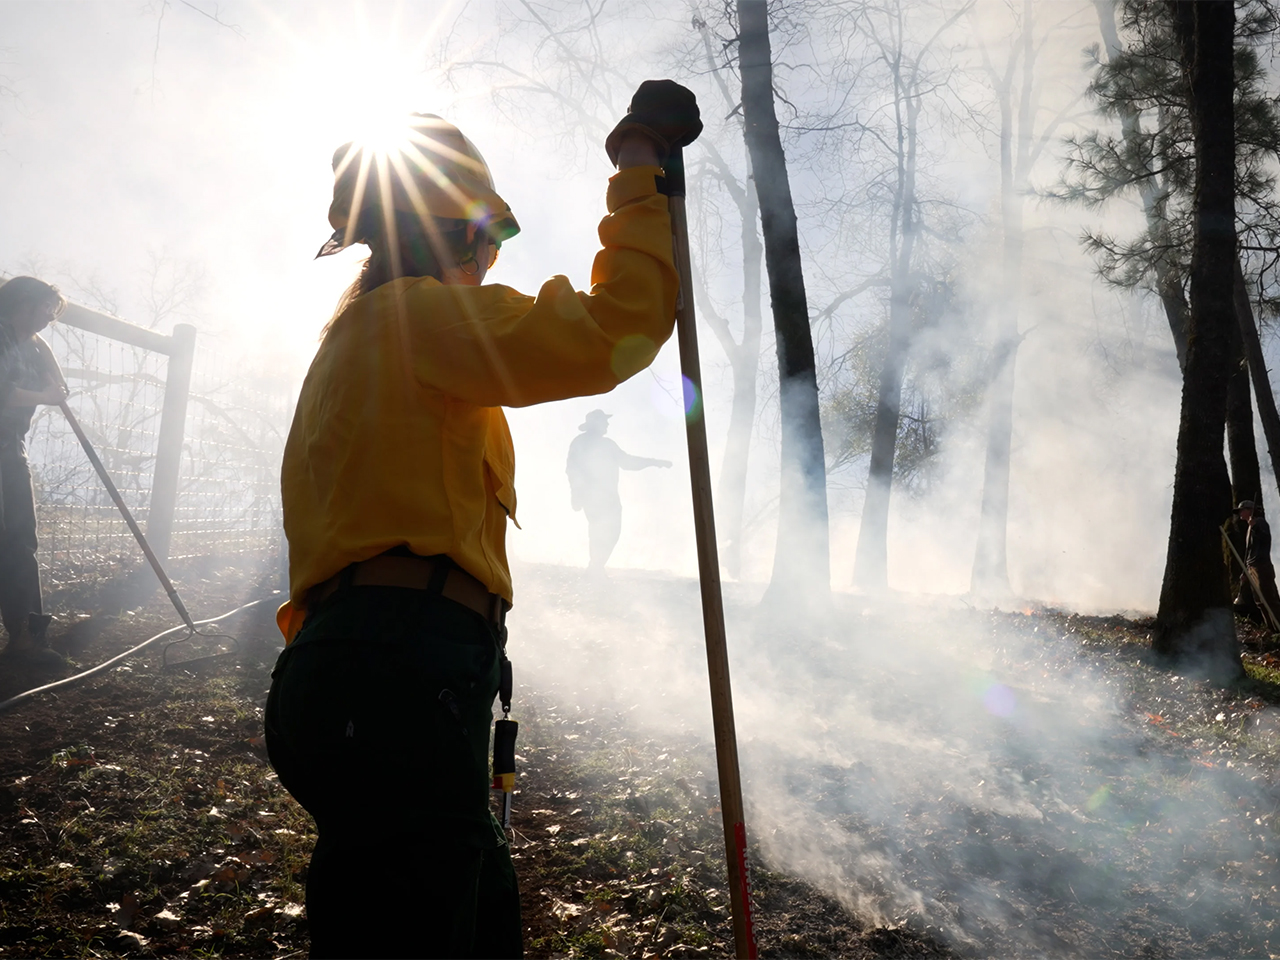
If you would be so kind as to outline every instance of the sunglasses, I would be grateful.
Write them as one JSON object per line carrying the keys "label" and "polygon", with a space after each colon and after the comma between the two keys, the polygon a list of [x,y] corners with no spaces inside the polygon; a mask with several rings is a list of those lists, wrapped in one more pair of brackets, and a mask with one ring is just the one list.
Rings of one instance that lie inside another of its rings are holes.
{"label": "sunglasses", "polygon": [[[479,263],[473,251],[458,261],[459,268],[465,275],[474,276],[479,272]],[[500,245],[491,240],[488,245],[490,250],[489,260],[487,269],[491,269],[497,261]]]}

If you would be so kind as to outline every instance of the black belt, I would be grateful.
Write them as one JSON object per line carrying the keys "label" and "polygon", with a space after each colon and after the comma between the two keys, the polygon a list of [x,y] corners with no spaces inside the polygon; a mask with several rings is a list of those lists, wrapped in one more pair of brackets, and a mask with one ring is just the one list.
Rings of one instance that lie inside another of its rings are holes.
{"label": "black belt", "polygon": [[307,604],[311,609],[346,586],[385,586],[428,591],[460,604],[479,614],[495,627],[502,628],[509,604],[504,598],[490,592],[484,584],[445,556],[421,557],[410,555],[382,554],[368,560],[352,564],[336,575],[312,587],[308,593]]}

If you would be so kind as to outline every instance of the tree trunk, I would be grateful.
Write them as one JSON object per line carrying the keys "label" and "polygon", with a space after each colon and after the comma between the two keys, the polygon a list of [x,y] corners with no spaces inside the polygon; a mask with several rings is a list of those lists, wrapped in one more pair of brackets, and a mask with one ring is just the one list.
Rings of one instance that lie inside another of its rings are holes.
{"label": "tree trunk", "polygon": [[1249,372],[1239,327],[1232,325],[1229,335],[1229,352],[1230,362],[1226,404],[1226,434],[1233,503],[1245,499],[1261,503],[1261,487],[1260,470],[1254,435],[1253,410],[1250,395]]}
{"label": "tree trunk", "polygon": [[762,319],[760,306],[762,247],[757,233],[758,203],[754,180],[749,171],[745,190],[746,198],[741,210],[741,230],[743,282],[743,339],[730,356],[733,375],[734,392],[726,444],[723,455],[718,494],[724,518],[721,535],[724,542],[722,554],[727,571],[736,578],[740,575],[744,509],[749,451],[757,401],[756,386],[759,362]]}
{"label": "tree trunk", "polygon": [[887,522],[897,437],[900,423],[901,396],[909,343],[910,295],[909,280],[904,282],[898,277],[899,269],[895,264],[889,312],[889,338],[878,386],[878,395],[867,484],[855,556],[854,581],[862,589],[877,591],[887,589]]}
{"label": "tree trunk", "polygon": [[825,469],[814,356],[794,208],[773,99],[772,72],[766,0],[738,0],[740,58],[745,135],[756,180],[777,348],[781,421],[781,489],[777,545],[768,596],[780,601],[801,593],[826,598],[830,590],[828,520]]}
{"label": "tree trunk", "polygon": [[[1185,371],[1187,340],[1188,308],[1181,279],[1166,263],[1160,262],[1156,266],[1156,289],[1169,325],[1180,370]],[[1147,169],[1137,186],[1149,232],[1154,238],[1167,232],[1154,174]],[[1108,61],[1112,62],[1123,53],[1116,24],[1116,0],[1094,0]],[[1139,115],[1137,109],[1121,107],[1121,134],[1132,148],[1141,131]]]}
{"label": "tree trunk", "polygon": [[1035,58],[1032,3],[1025,0],[1023,10],[1022,43],[1023,73],[1017,124],[1016,163],[1012,92],[1008,83],[999,92],[1001,123],[1000,136],[1002,243],[1002,283],[995,348],[994,375],[988,389],[988,435],[978,536],[969,590],[983,596],[1001,596],[1011,593],[1007,559],[1007,535],[1016,357],[1020,339],[1018,329],[1022,287],[1023,239],[1023,191],[1029,171],[1028,152],[1033,119],[1032,88]]}
{"label": "tree trunk", "polygon": [[978,540],[971,577],[971,592],[986,596],[1008,595],[1011,591],[1007,561],[1007,534],[1016,356],[1019,343],[1018,325],[1023,243],[1021,197],[1007,197],[1006,202],[1003,259],[1004,302],[999,306],[1000,322],[996,345],[995,375],[988,389],[989,422]]}
{"label": "tree trunk", "polygon": [[[1252,406],[1250,398],[1249,375],[1239,326],[1233,326],[1230,339],[1231,367],[1227,390],[1226,428],[1228,456],[1233,502],[1238,503],[1243,500],[1253,500],[1257,506],[1261,501],[1260,471],[1254,436]],[[1245,554],[1247,526],[1235,518],[1228,528],[1228,534],[1241,557]],[[1229,575],[1229,585],[1237,583],[1243,570],[1231,550],[1226,550],[1226,559]]]}
{"label": "tree trunk", "polygon": [[[740,220],[743,286],[742,292],[743,326],[741,342],[735,342],[726,321],[711,325],[726,353],[732,369],[734,389],[730,418],[717,492],[717,528],[721,543],[720,556],[726,571],[735,578],[740,576],[747,474],[751,441],[757,402],[757,385],[762,327],[761,299],[761,276],[763,249],[758,235],[759,205],[754,176],[748,155],[745,180],[740,184],[713,144],[704,139],[701,145],[738,209]],[[730,89],[722,74],[707,24],[699,19],[694,22],[701,34],[706,64],[723,98],[726,112],[735,113],[740,99]],[[709,322],[716,314],[700,304],[699,310]],[[697,290],[710,304],[704,288],[699,286]]]}
{"label": "tree trunk", "polygon": [[1180,369],[1185,375],[1189,308],[1181,284],[1172,276],[1173,271],[1166,267],[1157,267],[1157,284],[1160,299],[1171,332]]}
{"label": "tree trunk", "polygon": [[902,388],[909,346],[913,287],[912,262],[919,223],[916,208],[916,125],[919,109],[918,101],[903,98],[904,92],[899,87],[898,94],[899,119],[899,183],[895,199],[897,240],[891,236],[890,299],[887,349],[880,376],[867,485],[855,557],[854,581],[858,586],[871,591],[887,589],[887,524],[895,454],[900,421]]}
{"label": "tree trunk", "polygon": [[997,372],[990,385],[988,407],[989,421],[978,539],[971,576],[970,593],[986,596],[1001,596],[1011,593],[1007,561],[1007,535],[1011,445],[1012,441],[1014,377],[1017,341],[1007,341],[996,347],[1003,358],[997,361]]}
{"label": "tree trunk", "polygon": [[1223,451],[1229,364],[1229,327],[1236,322],[1233,294],[1236,247],[1234,224],[1234,172],[1233,47],[1234,8],[1231,0],[1170,0],[1184,74],[1189,89],[1196,161],[1194,192],[1195,221],[1190,290],[1190,320],[1179,429],[1169,545],[1153,643],[1154,650],[1216,679],[1228,682],[1243,675],[1219,527],[1230,513],[1230,486]]}
{"label": "tree trunk", "polygon": [[1257,403],[1258,411],[1268,449],[1268,453],[1274,476],[1280,481],[1280,419],[1271,385],[1241,266],[1237,257],[1234,264],[1234,277],[1233,294],[1235,311],[1249,373]]}

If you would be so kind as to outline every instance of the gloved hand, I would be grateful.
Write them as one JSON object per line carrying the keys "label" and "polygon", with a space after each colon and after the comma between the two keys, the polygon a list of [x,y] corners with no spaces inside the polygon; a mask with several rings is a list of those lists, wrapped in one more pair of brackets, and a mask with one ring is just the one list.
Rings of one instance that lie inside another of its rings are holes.
{"label": "gloved hand", "polygon": [[661,159],[665,160],[673,148],[686,146],[694,141],[703,129],[695,96],[689,89],[671,80],[647,80],[642,83],[633,95],[627,114],[606,138],[605,147],[612,163],[617,164],[619,148],[625,136],[631,132],[641,133],[655,142]]}

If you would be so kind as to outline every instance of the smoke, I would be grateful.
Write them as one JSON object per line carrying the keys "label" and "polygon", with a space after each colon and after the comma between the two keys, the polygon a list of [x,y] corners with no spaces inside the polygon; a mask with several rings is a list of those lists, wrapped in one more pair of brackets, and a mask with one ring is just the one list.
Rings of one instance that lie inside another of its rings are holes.
{"label": "smoke", "polygon": [[[70,21],[37,4],[6,7],[9,60],[0,108],[8,231],[0,241],[0,270],[36,268],[72,293],[146,325],[157,312],[148,300],[156,258],[203,280],[182,316],[200,327],[201,342],[267,371],[294,390],[340,293],[354,276],[359,250],[314,262],[315,249],[328,233],[329,155],[373,112],[398,107],[435,110],[461,122],[485,155],[525,231],[505,247],[492,279],[529,292],[555,272],[586,288],[608,166],[594,129],[609,117],[577,118],[554,94],[584,90],[592,112],[624,103],[636,79],[664,74],[685,78],[706,104],[707,132],[731,174],[746,182],[741,127],[707,68],[701,33],[644,5],[625,5],[600,21],[600,44],[620,52],[587,79],[559,85],[568,62],[549,57],[536,27],[499,3],[426,12],[320,4],[306,8],[228,6],[219,13],[238,33],[182,7],[163,18],[121,5],[97,5]],[[1027,253],[1017,372],[1010,514],[1010,573],[1016,593],[1085,610],[1151,609],[1155,602],[1167,522],[1178,387],[1168,335],[1159,317],[1099,287],[1075,237],[1098,216],[1042,204],[1026,199]],[[531,562],[580,563],[586,524],[569,508],[563,458],[584,412],[599,407],[615,414],[610,433],[627,450],[676,462],[677,469],[623,475],[624,518],[616,565],[693,574],[692,540],[655,521],[687,502],[678,365],[669,345],[654,367],[607,396],[513,412],[523,530],[511,533],[512,554]],[[956,121],[956,100],[978,114],[992,106],[971,33],[980,26],[990,55],[1003,54],[1004,9],[979,4],[976,21],[958,20],[938,63],[953,64],[946,115],[929,106],[921,138],[926,211],[939,263],[947,257],[963,317],[918,339],[915,359],[973,354],[1000,293],[998,167],[991,128]],[[878,147],[805,126],[831,110],[836,91],[796,83],[783,114],[814,313],[877,271],[883,256],[883,160]],[[889,528],[889,584],[894,589],[956,594],[966,591],[977,529],[985,423],[980,403],[948,425],[920,492],[893,492]],[[742,581],[768,579],[776,537],[779,460],[775,370],[766,296],[764,338],[744,516]],[[737,210],[693,156],[690,184],[694,235],[713,299],[738,337],[742,272]],[[1040,52],[1044,119],[1077,97],[1085,79],[1079,50],[1093,39],[1091,5],[1058,4],[1065,27]],[[845,383],[843,352],[884,318],[883,289],[872,286],[814,326],[824,400]],[[778,47],[808,75],[863,56],[838,23],[817,22],[821,9],[796,7]],[[860,457],[830,476],[832,583],[849,584],[867,465]],[[713,473],[719,473],[734,381],[723,351],[704,325],[702,354]],[[849,117],[880,120],[886,107],[875,75],[841,68],[858,99]],[[1053,141],[1034,172],[1033,188],[1056,177]],[[1127,231],[1138,214],[1117,208],[1109,227]],[[549,89],[530,92],[513,71],[544,79]],[[589,30],[560,36],[588,53]],[[930,7],[918,27],[927,34],[940,12]],[[462,70],[491,56],[505,68]],[[711,24],[711,52],[717,54],[722,25]]]}
{"label": "smoke", "polygon": [[[936,600],[874,604],[844,595],[826,635],[759,627],[756,591],[731,586],[727,593],[735,707],[750,831],[771,867],[801,875],[865,916],[931,928],[955,944],[997,955],[1045,953],[1096,956],[1184,949],[1187,941],[1209,955],[1266,953],[1277,895],[1259,883],[1278,863],[1274,791],[1255,770],[1237,769],[1215,750],[1234,736],[1224,717],[1204,716],[1194,745],[1165,733],[1166,718],[1133,710],[1190,701],[1192,713],[1213,702],[1191,683],[1134,669],[1135,653],[1101,647],[1082,657],[1080,619],[1008,617]],[[626,734],[682,743],[691,734],[711,741],[696,583],[677,578],[619,574],[604,588],[547,566],[517,569],[523,592],[512,619],[512,651],[520,681],[590,713],[626,716]]]}
{"label": "smoke", "polygon": [[[1273,800],[1253,777],[1179,745],[1130,708],[1132,672],[1081,661],[1062,621],[1015,622],[963,606],[976,540],[986,438],[983,404],[958,404],[920,489],[891,495],[888,585],[913,602],[838,597],[836,623],[804,631],[759,621],[754,609],[772,569],[780,462],[775,368],[766,297],[758,407],[750,452],[741,578],[726,585],[737,710],[752,833],[773,863],[802,874],[854,907],[889,920],[908,915],[991,951],[1104,953],[1106,931],[1174,921],[1202,938],[1260,926],[1275,897],[1259,881],[1256,903],[1239,903],[1226,883],[1246,870],[1274,871]],[[295,388],[360,252],[311,260],[329,230],[330,156],[372,108],[432,110],[458,122],[484,153],[524,232],[505,246],[490,278],[528,292],[557,272],[586,289],[609,169],[596,128],[614,116],[574,116],[578,106],[623,105],[638,80],[671,74],[695,88],[726,171],[746,183],[739,120],[704,60],[702,35],[663,5],[612,4],[601,13],[600,93],[562,83],[555,71],[576,63],[512,5],[415,6],[221,4],[236,33],[173,3],[164,18],[128,5],[5,5],[7,64],[0,72],[0,179],[6,203],[0,269],[13,274],[33,263],[85,300],[96,289],[127,319],[148,323],[147,276],[157,254],[203,282],[183,312],[217,348]],[[1087,612],[1154,609],[1166,550],[1180,382],[1168,331],[1155,304],[1100,287],[1076,240],[1085,222],[1128,234],[1138,211],[1081,212],[1039,202],[1036,192],[1057,176],[1056,141],[1085,110],[1082,48],[1096,39],[1091,3],[1044,4],[1065,27],[1039,48],[1040,126],[1066,107],[1073,111],[1047,142],[1027,186],[1009,525],[1010,576],[1017,596]],[[623,708],[638,731],[710,737],[678,362],[670,344],[652,367],[608,395],[508,412],[517,449],[520,529],[509,530],[517,590],[512,646],[522,681],[594,709]],[[865,34],[812,18],[853,5],[795,3],[778,54],[789,100],[782,113],[814,315],[879,273],[885,261],[886,161],[869,129],[888,109],[866,66]],[[956,393],[974,370],[958,361],[988,344],[1003,298],[996,115],[977,37],[995,59],[1008,55],[1007,4],[981,3],[937,47],[946,101],[925,111],[921,157],[933,270],[955,285],[949,314],[916,337],[910,364],[956,360],[937,388]],[[610,566],[629,571],[599,589],[562,570],[586,564],[586,521],[570,507],[564,457],[584,415],[597,407],[613,414],[609,434],[629,453],[675,461],[675,468],[622,474],[623,532]],[[698,263],[736,338],[742,326],[742,268],[737,211],[691,147],[690,202]],[[871,284],[814,324],[824,400],[848,382],[847,350],[884,321],[883,287]],[[850,584],[867,462],[857,458],[830,477],[831,578],[838,591]],[[732,398],[732,370],[706,325],[700,330],[713,473],[718,473]],[[941,8],[918,5],[907,26],[929,36]],[[1210,953],[1263,952],[1258,940],[1203,948]],[[1196,700],[1195,688],[1171,678],[1165,697]],[[821,123],[847,94],[845,124]],[[587,29],[559,37],[592,52]],[[448,69],[462,60],[491,63],[487,72]],[[712,53],[731,33],[713,24]],[[1206,717],[1206,743],[1224,733]]]}

